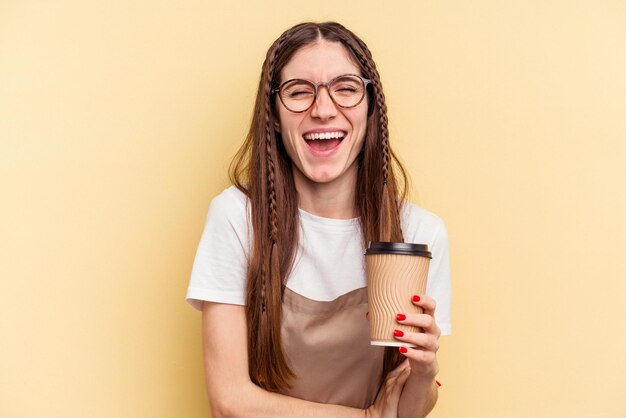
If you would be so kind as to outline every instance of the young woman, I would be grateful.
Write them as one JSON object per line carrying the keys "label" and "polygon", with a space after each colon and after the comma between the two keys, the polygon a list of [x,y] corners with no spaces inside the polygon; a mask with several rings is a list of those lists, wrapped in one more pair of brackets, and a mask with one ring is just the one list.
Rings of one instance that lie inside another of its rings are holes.
{"label": "young woman", "polygon": [[[380,79],[371,54],[364,42],[338,23],[301,23],[284,32],[270,47],[263,65],[251,127],[246,140],[230,168],[234,185],[213,199],[197,253],[187,295],[189,302],[203,313],[203,334],[206,382],[214,417],[414,417],[427,415],[437,401],[437,353],[439,336],[450,332],[449,311],[450,290],[447,234],[442,221],[436,215],[405,201],[406,176],[389,145],[386,107]],[[427,244],[433,254],[426,295],[406,295],[425,311],[421,314],[397,312],[397,323],[421,327],[424,332],[395,335],[397,341],[416,344],[418,348],[383,348],[369,345],[364,251],[369,241],[403,241]]]}

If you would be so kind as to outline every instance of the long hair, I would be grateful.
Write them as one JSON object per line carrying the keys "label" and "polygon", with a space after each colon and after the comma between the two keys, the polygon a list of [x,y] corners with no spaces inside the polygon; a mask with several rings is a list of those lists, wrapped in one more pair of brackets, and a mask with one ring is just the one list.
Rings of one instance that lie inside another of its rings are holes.
{"label": "long hair", "polygon": [[[263,65],[250,129],[245,141],[230,165],[230,179],[249,199],[253,235],[247,275],[246,304],[249,374],[254,383],[269,391],[280,391],[288,388],[290,379],[295,377],[284,354],[281,342],[281,323],[282,301],[285,283],[293,263],[298,242],[298,204],[291,163],[275,125],[277,120],[276,99],[272,90],[281,83],[280,72],[298,50],[321,39],[342,44],[351,55],[364,77],[369,78],[367,128],[363,148],[357,158],[358,170],[355,194],[355,207],[360,220],[364,243],[371,241],[404,241],[399,218],[401,207],[406,197],[407,175],[389,146],[387,111],[379,75],[371,54],[365,43],[348,29],[335,22],[298,24],[284,32],[269,48]],[[381,380],[403,359],[396,349],[386,348]]]}

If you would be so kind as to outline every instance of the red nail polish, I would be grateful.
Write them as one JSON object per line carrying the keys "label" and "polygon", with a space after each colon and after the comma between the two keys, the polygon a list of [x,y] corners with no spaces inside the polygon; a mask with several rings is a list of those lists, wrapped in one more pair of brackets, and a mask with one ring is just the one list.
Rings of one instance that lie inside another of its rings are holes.
{"label": "red nail polish", "polygon": [[441,387],[442,386],[440,382],[436,380],[435,381],[438,387]]}
{"label": "red nail polish", "polygon": [[404,332],[400,330],[394,330],[394,336],[399,337],[400,337],[404,336]]}
{"label": "red nail polish", "polygon": [[406,347],[400,347],[399,350],[401,353],[407,353],[407,351],[408,351]]}
{"label": "red nail polish", "polygon": [[404,314],[399,313],[398,315],[397,313],[397,320],[400,320],[401,321],[406,319],[406,315]]}
{"label": "red nail polish", "polygon": [[416,295],[414,295],[412,299],[413,299],[414,302],[419,302],[420,300],[420,296]]}

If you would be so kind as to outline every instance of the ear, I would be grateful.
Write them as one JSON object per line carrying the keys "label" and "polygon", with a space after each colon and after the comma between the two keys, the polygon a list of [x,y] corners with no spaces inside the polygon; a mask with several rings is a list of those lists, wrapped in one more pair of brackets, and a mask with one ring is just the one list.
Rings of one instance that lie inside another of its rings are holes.
{"label": "ear", "polygon": [[280,133],[281,130],[279,121],[275,120],[274,123],[274,127],[275,131]]}

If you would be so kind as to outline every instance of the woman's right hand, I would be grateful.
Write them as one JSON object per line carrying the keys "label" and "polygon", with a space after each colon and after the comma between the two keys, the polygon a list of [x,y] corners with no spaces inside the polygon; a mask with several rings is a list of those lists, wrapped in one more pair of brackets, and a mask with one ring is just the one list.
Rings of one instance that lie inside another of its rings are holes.
{"label": "woman's right hand", "polygon": [[407,359],[388,374],[380,390],[374,403],[365,411],[366,418],[398,418],[398,407],[401,393],[405,383],[410,375],[410,367]]}

